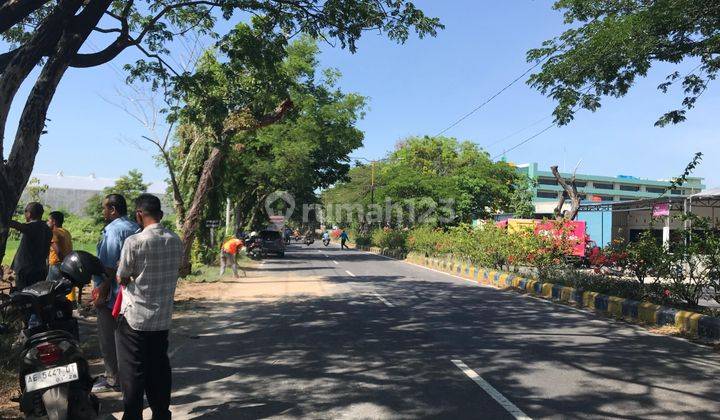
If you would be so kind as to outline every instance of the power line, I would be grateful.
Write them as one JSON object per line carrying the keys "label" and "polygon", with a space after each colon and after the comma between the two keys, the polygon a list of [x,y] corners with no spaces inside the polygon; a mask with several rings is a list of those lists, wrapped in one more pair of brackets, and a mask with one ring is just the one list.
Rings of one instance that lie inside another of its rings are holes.
{"label": "power line", "polygon": [[456,126],[482,108],[490,102],[512,86],[542,63],[545,61],[541,60],[528,69],[519,76],[512,80],[512,81],[482,103],[466,114],[457,120],[449,126],[440,132],[435,136],[439,136],[443,134]]}
{"label": "power line", "polygon": [[502,156],[506,153],[512,151],[529,142],[542,134],[552,128],[556,126],[556,123],[553,123],[547,126],[538,132],[527,138],[515,145],[511,148],[506,150],[502,153],[497,155],[493,157],[493,161],[494,160]]}
{"label": "power line", "polygon": [[488,149],[528,129],[554,116],[550,114],[513,132],[512,133],[492,142],[484,147]]}

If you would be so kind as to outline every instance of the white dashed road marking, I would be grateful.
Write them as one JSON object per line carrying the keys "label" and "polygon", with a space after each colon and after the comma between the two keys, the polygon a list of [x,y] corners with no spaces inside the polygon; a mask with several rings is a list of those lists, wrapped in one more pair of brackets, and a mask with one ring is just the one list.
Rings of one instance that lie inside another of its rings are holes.
{"label": "white dashed road marking", "polygon": [[481,376],[471,369],[461,360],[451,360],[458,368],[477,384],[489,395],[511,414],[514,418],[522,420],[530,420],[532,419],[506,398],[490,384],[484,380]]}
{"label": "white dashed road marking", "polygon": [[346,270],[346,273],[351,276],[354,277],[356,276],[351,272]]}
{"label": "white dashed road marking", "polygon": [[387,306],[390,307],[394,307],[394,305],[388,301],[382,296],[375,292],[372,293],[382,302]]}

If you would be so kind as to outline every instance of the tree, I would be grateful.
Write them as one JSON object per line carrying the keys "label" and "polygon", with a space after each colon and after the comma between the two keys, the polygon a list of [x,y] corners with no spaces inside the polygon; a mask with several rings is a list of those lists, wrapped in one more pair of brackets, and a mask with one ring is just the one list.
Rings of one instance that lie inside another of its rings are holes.
{"label": "tree", "polygon": [[553,8],[564,11],[565,22],[573,26],[558,37],[544,42],[542,47],[530,50],[527,55],[529,61],[544,61],[541,71],[531,76],[527,83],[558,102],[554,111],[555,121],[561,125],[569,123],[578,107],[594,111],[600,107],[602,96],[623,97],[635,82],[636,78],[645,76],[653,64],[660,62],[674,64],[677,69],[684,60],[698,65],[684,75],[680,70],[672,71],[658,88],[662,92],[667,92],[673,84],[679,82],[685,95],[680,108],[667,112],[656,121],[658,127],[685,121],[687,111],[694,107],[698,99],[717,76],[720,69],[720,24],[720,3],[715,1],[671,0],[650,1],[640,0],[556,0]]}
{"label": "tree", "polygon": [[26,186],[25,191],[30,202],[31,201],[40,202],[42,197],[47,191],[49,187],[47,184],[41,184],[41,181],[37,178],[31,178]]}
{"label": "tree", "polygon": [[105,197],[110,194],[120,194],[124,196],[128,204],[129,209],[131,209],[136,198],[141,194],[146,192],[149,185],[144,182],[142,173],[138,170],[134,169],[116,180],[114,186],[104,188],[101,194],[94,196],[87,201],[86,213],[92,218],[95,223],[100,225],[104,224],[104,219],[102,215],[102,203]]}
{"label": "tree", "polygon": [[[365,105],[365,98],[359,95],[342,93],[334,84],[340,73],[328,69],[318,75],[318,48],[315,41],[308,37],[302,37],[273,56],[267,55],[269,62],[252,68],[242,67],[230,57],[222,62],[210,54],[200,61],[197,73],[204,87],[204,94],[187,98],[181,114],[178,141],[172,152],[175,160],[183,163],[175,177],[180,190],[180,202],[196,201],[208,154],[218,148],[223,157],[209,179],[213,188],[207,191],[206,204],[197,215],[198,219],[219,218],[229,197],[236,203],[236,224],[257,227],[267,220],[264,213],[266,197],[278,190],[289,192],[298,203],[316,202],[315,189],[326,187],[342,178],[349,169],[347,154],[362,145],[363,134],[355,126]],[[232,110],[257,106],[261,115],[287,91],[293,110],[283,110],[283,119],[266,126],[252,126],[252,115],[239,118]],[[230,122],[240,120],[243,129],[232,132],[227,131]],[[247,86],[258,86],[261,90],[252,93]],[[186,236],[186,246],[191,246],[191,236]],[[237,28],[238,34],[245,33],[248,28]],[[303,212],[295,212],[296,217],[301,217]],[[184,233],[189,231],[188,226],[183,226]],[[252,128],[244,129],[249,122]],[[189,216],[183,222],[188,225]]]}
{"label": "tree", "polygon": [[[557,205],[554,210],[554,214],[557,219],[575,220],[579,211],[580,203],[580,197],[578,193],[576,182],[576,175],[574,171],[570,180],[566,181],[559,172],[558,166],[551,166],[551,171],[558,183],[563,189],[563,193],[560,197]],[[570,200],[570,210],[562,211],[566,198]]]}
{"label": "tree", "polygon": [[515,188],[510,199],[509,210],[516,218],[532,218],[535,213],[535,207],[533,203],[534,194],[533,189],[535,185],[535,181],[526,176],[520,176],[515,185]]}
{"label": "tree", "polygon": [[[245,167],[244,171],[233,171],[226,189],[230,195],[244,198],[245,203],[244,219],[238,218],[239,224],[248,223],[250,219],[264,220],[258,212],[264,213],[264,198],[276,191],[285,191],[291,194],[298,204],[313,204],[317,202],[316,189],[328,187],[344,178],[350,169],[348,154],[362,145],[364,135],[356,126],[358,120],[363,117],[366,100],[362,95],[342,92],[335,84],[340,75],[338,71],[327,69],[319,72],[317,60],[319,49],[314,41],[306,37],[291,45],[285,62],[286,70],[294,81],[289,93],[294,105],[294,112],[279,123],[259,130],[244,141],[247,152],[242,155],[243,162],[235,161],[235,167]],[[302,212],[296,211],[293,215],[296,222],[302,222]]]}
{"label": "tree", "polygon": [[[0,259],[4,255],[8,231],[7,223],[30,176],[39,147],[39,140],[46,127],[46,115],[57,87],[69,67],[84,68],[97,66],[111,61],[127,48],[135,48],[143,57],[127,67],[131,76],[150,83],[154,86],[172,89],[185,80],[165,59],[176,38],[194,30],[222,42],[235,33],[221,34],[214,30],[217,19],[229,20],[241,15],[264,15],[268,22],[263,28],[265,35],[305,33],[315,37],[338,41],[340,46],[354,52],[357,41],[366,30],[375,29],[384,32],[389,38],[401,42],[405,41],[413,29],[419,36],[434,35],[442,26],[437,19],[427,17],[408,0],[343,0],[335,1],[313,0],[184,0],[136,2],[132,0],[56,0],[17,0],[0,2],[0,37],[10,43],[10,49],[0,55],[0,127]],[[2,147],[10,108],[23,84],[37,65],[42,66],[26,99],[9,155],[5,156]],[[94,53],[79,53],[91,36],[96,34],[115,37],[106,47]],[[268,50],[250,51],[230,42],[234,49],[226,52],[238,61],[252,60],[265,54]],[[212,168],[218,158],[217,153],[209,156],[208,168]]]}
{"label": "tree", "polygon": [[[393,219],[396,212],[402,212],[403,224],[429,223],[434,224],[455,224],[459,222],[469,222],[476,218],[482,218],[499,211],[509,211],[524,204],[519,201],[530,199],[529,195],[515,195],[516,190],[528,188],[514,168],[505,162],[493,162],[487,153],[471,142],[460,142],[450,137],[410,137],[399,143],[396,150],[375,165],[375,204],[385,205],[387,199],[397,207],[391,211]],[[368,217],[372,217],[371,202],[371,167],[359,166],[350,171],[350,182],[340,184],[325,192],[323,199],[326,205],[360,205]]]}

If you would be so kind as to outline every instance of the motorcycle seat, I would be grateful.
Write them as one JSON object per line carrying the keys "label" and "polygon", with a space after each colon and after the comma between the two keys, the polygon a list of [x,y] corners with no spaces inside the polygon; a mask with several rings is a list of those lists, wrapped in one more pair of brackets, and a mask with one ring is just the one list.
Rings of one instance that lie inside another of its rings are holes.
{"label": "motorcycle seat", "polygon": [[41,281],[29,286],[14,294],[12,298],[16,301],[21,300],[30,300],[42,298],[55,294],[66,294],[70,292],[72,286],[70,282],[64,279],[58,281],[52,280],[47,280]]}
{"label": "motorcycle seat", "polygon": [[75,337],[70,333],[66,331],[62,330],[51,330],[34,334],[28,338],[28,344],[32,345],[37,342],[43,341],[64,340],[75,340]]}

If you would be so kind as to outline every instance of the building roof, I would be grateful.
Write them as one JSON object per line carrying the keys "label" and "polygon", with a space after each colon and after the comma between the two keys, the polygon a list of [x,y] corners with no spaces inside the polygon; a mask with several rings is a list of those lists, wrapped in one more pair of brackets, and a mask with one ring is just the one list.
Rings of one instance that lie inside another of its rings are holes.
{"label": "building roof", "polygon": [[[595,175],[576,173],[576,179],[580,181],[594,181],[618,183],[624,184],[641,185],[664,187],[670,185],[672,181],[667,179],[648,179],[627,175],[610,176],[600,175]],[[540,170],[537,163],[515,164],[518,169],[529,169],[532,167],[535,175],[538,176],[554,178],[552,172],[548,170]],[[687,177],[685,183],[679,187],[704,188],[703,182],[705,178],[697,177]],[[566,179],[572,177],[573,173],[560,172],[560,175]]]}
{"label": "building roof", "polygon": [[[108,178],[98,177],[93,173],[85,176],[73,175],[66,175],[61,171],[55,174],[32,173],[31,178],[37,178],[41,185],[46,185],[51,188],[70,189],[77,190],[100,191],[107,187],[113,186],[117,179],[115,178]],[[164,182],[151,182],[148,188],[148,193],[159,194],[164,194],[168,185]]]}

